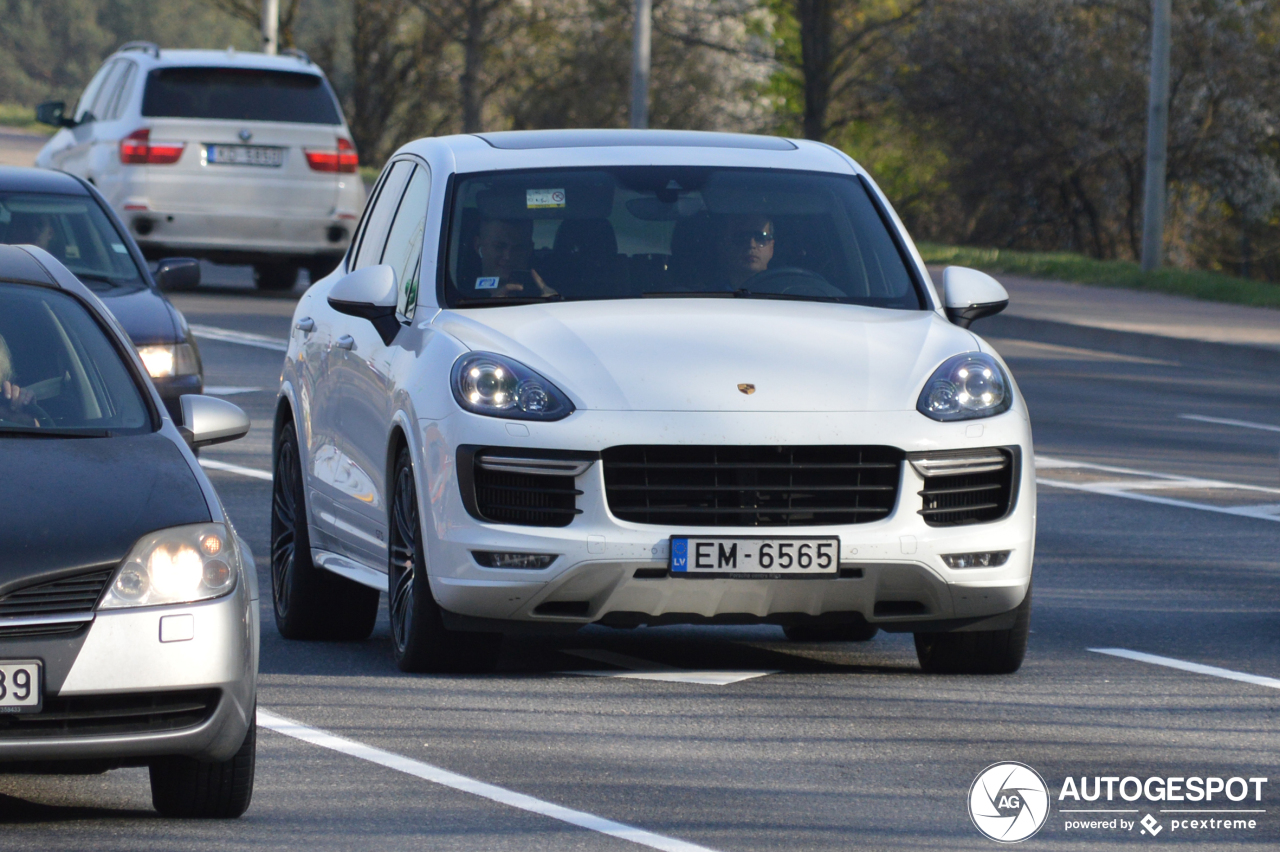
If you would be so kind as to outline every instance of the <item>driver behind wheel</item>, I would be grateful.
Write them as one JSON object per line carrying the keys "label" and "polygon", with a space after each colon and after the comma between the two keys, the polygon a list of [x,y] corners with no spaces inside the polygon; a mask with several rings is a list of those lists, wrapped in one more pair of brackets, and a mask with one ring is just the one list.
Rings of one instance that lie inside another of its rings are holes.
{"label": "driver behind wheel", "polygon": [[41,425],[35,416],[23,410],[34,402],[34,394],[29,390],[24,390],[12,381],[14,375],[11,354],[4,337],[0,335],[0,419],[19,424],[37,426]]}
{"label": "driver behind wheel", "polygon": [[532,220],[485,219],[481,222],[474,249],[481,259],[481,276],[475,282],[476,293],[467,295],[499,298],[515,296],[553,296],[556,292],[547,286],[540,275],[530,265],[534,249]]}
{"label": "driver behind wheel", "polygon": [[741,289],[750,278],[767,270],[774,254],[774,226],[772,220],[765,215],[746,214],[725,217],[719,224],[716,242],[718,266],[731,291]]}

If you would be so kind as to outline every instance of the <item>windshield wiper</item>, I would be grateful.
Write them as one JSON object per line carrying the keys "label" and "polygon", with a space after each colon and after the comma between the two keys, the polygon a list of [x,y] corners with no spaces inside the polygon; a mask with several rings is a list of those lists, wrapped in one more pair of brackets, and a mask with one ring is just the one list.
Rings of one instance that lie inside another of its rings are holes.
{"label": "windshield wiper", "polygon": [[521,305],[530,304],[562,301],[564,297],[559,294],[552,294],[548,295],[494,298],[482,298],[460,299],[453,302],[452,307],[499,306]]}
{"label": "windshield wiper", "polygon": [[737,295],[734,291],[725,291],[659,291],[645,292],[641,294],[641,298],[731,298]]}
{"label": "windshield wiper", "polygon": [[826,296],[808,296],[793,294],[761,292],[738,290],[733,294],[739,298],[749,298],[802,301],[833,302],[839,303],[847,301],[846,297]]}
{"label": "windshield wiper", "polygon": [[7,435],[19,435],[36,437],[103,438],[114,437],[114,432],[108,429],[89,428],[77,429],[44,428],[31,426],[20,426],[0,425],[0,436]]}

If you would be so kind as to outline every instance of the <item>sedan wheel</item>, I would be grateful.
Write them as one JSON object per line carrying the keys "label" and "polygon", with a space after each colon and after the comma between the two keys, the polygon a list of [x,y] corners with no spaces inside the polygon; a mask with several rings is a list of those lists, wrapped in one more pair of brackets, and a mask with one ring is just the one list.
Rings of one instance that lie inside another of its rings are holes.
{"label": "sedan wheel", "polygon": [[440,609],[431,592],[428,580],[413,470],[408,449],[402,448],[397,459],[391,506],[389,580],[389,603],[393,654],[399,669],[409,672],[472,672],[492,670],[496,664],[501,641],[501,634],[452,631],[445,628]]}
{"label": "sedan wheel", "polygon": [[350,640],[367,638],[372,631],[378,612],[379,592],[319,568],[312,561],[303,490],[300,456],[293,424],[285,423],[277,443],[274,467],[271,530],[271,575],[275,621],[281,635],[290,639]]}

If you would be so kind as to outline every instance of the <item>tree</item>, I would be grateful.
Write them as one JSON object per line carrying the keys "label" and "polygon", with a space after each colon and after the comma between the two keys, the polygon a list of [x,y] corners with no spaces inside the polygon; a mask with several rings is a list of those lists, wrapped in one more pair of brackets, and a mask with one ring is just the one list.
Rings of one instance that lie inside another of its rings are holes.
{"label": "tree", "polygon": [[[262,0],[208,0],[214,7],[260,31],[262,19]],[[281,48],[295,47],[294,34],[294,26],[301,0],[287,0],[280,6],[277,37]]]}

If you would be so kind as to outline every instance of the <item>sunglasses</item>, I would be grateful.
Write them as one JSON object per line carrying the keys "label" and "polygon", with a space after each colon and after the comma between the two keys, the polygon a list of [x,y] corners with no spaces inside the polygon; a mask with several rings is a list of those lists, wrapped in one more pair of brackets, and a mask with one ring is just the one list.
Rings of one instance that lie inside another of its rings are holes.
{"label": "sunglasses", "polygon": [[732,245],[743,245],[749,243],[753,243],[763,246],[771,243],[775,240],[773,234],[763,230],[753,230],[745,229],[732,231],[727,236],[728,242]]}

